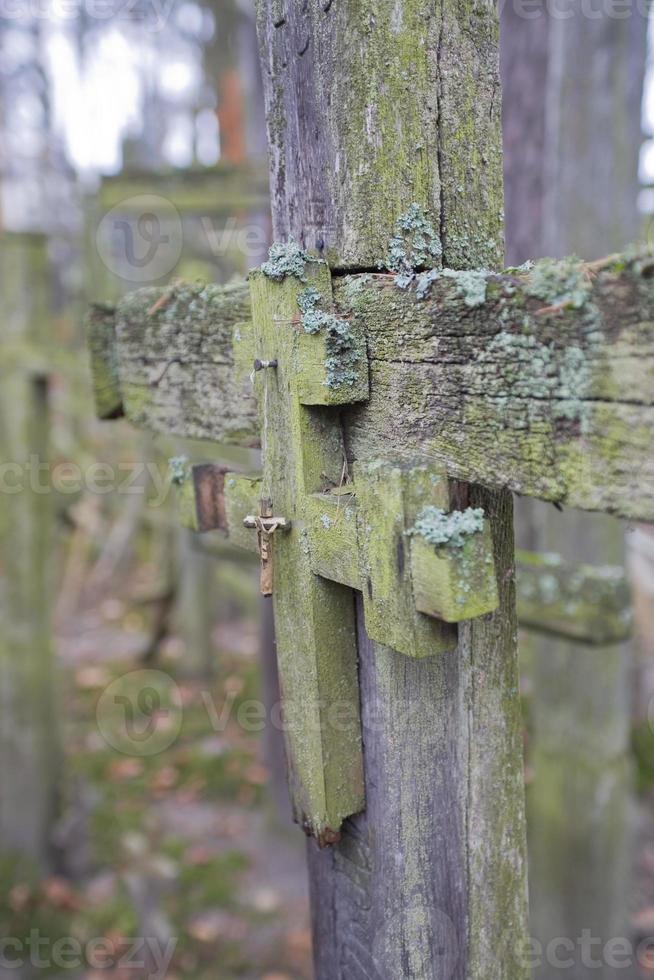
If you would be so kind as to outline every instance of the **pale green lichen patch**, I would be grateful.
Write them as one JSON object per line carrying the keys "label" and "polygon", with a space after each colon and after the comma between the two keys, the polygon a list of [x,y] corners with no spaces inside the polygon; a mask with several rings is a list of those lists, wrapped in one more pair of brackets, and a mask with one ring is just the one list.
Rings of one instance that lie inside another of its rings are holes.
{"label": "pale green lichen patch", "polygon": [[276,281],[281,281],[287,276],[294,276],[302,282],[306,282],[305,265],[311,260],[309,254],[291,237],[287,243],[275,242],[270,246],[268,261],[262,264],[261,270],[265,276]]}
{"label": "pale green lichen patch", "polygon": [[322,297],[319,291],[312,287],[307,287],[297,296],[297,303],[301,313],[301,324],[307,334],[324,333],[326,340],[326,386],[334,388],[344,385],[353,386],[359,379],[358,368],[360,357],[349,323],[345,320],[338,317],[333,313],[319,308]]}
{"label": "pale green lichen patch", "polygon": [[482,305],[486,301],[489,270],[475,270],[433,269],[416,276],[416,295],[418,299],[424,299],[428,294],[430,285],[435,281],[442,278],[448,278],[454,281],[459,293],[463,298],[466,305],[472,308]]}
{"label": "pale green lichen patch", "polygon": [[190,462],[188,457],[184,455],[169,458],[169,467],[171,476],[171,480],[174,485],[180,486],[186,482],[190,476]]}
{"label": "pale green lichen patch", "polygon": [[418,204],[414,203],[397,220],[394,234],[390,241],[386,264],[388,269],[396,273],[396,284],[402,288],[406,288],[414,278],[417,269],[431,266],[442,259],[442,248],[439,236]]}
{"label": "pale green lichen patch", "polygon": [[526,294],[542,300],[549,306],[557,306],[574,309],[581,309],[586,303],[592,291],[592,281],[582,262],[574,257],[562,260],[544,259],[534,264],[525,285]]}
{"label": "pale green lichen patch", "polygon": [[413,527],[407,531],[407,535],[419,535],[430,544],[437,547],[444,546],[462,548],[469,537],[482,531],[484,527],[484,512],[482,508],[468,508],[463,511],[454,511],[447,513],[442,509],[432,505],[427,505],[420,513]]}

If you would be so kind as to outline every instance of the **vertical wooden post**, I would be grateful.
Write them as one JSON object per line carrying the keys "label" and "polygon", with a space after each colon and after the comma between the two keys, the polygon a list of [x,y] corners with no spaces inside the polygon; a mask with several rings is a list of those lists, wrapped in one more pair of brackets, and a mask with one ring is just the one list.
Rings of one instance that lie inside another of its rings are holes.
{"label": "vertical wooden post", "polygon": [[[416,661],[368,640],[358,603],[358,638],[366,795],[366,812],[346,822],[342,842],[322,852],[308,844],[317,977],[321,980],[362,977],[467,980],[518,980],[529,975],[523,945],[526,935],[526,885],[521,729],[515,636],[511,495],[460,486],[460,499],[485,508],[492,524],[501,601],[499,611],[460,628],[457,650]],[[258,15],[272,167],[271,188],[275,237],[295,239],[328,258],[333,269],[374,269],[385,260],[398,217],[413,203],[420,205],[440,240],[445,267],[497,266],[503,254],[500,101],[496,14],[485,5],[449,0],[437,8],[423,0],[363,5],[353,1],[301,5],[259,0]]]}
{"label": "vertical wooden post", "polygon": [[0,852],[47,868],[50,852],[49,834],[55,814],[60,750],[55,714],[56,692],[50,617],[51,486],[49,482],[47,378],[35,372],[34,356],[48,363],[37,347],[46,341],[48,328],[47,243],[43,235],[5,234],[0,240],[0,332],[3,341],[5,369],[0,372],[0,455],[2,463],[0,522],[0,600],[3,626],[0,644],[0,770],[3,779],[0,797]]}
{"label": "vertical wooden post", "polygon": [[[517,264],[544,254],[560,256],[574,252],[590,259],[611,252],[638,235],[637,173],[640,138],[640,106],[645,63],[646,25],[644,14],[634,9],[628,19],[588,18],[575,3],[565,24],[548,14],[544,3],[537,18],[520,18],[510,3],[503,8],[502,35],[508,262]],[[530,636],[523,664],[532,683],[531,708],[534,728],[529,750],[533,781],[528,794],[531,920],[533,936],[545,945],[555,936],[576,941],[584,928],[603,939],[626,935],[625,895],[629,863],[629,708],[628,697],[629,649],[623,644],[589,645],[545,636]],[[517,538],[521,547],[560,552],[570,560],[600,563],[623,561],[623,525],[608,516],[576,512],[560,514],[543,502],[521,499],[517,507]],[[624,974],[604,964],[587,973],[603,979]],[[558,972],[545,962],[536,973],[545,980]],[[597,133],[603,133],[602,153],[597,153]],[[577,962],[574,969],[585,977],[584,966]]]}
{"label": "vertical wooden post", "polygon": [[214,618],[215,580],[215,558],[201,551],[195,541],[195,532],[181,526],[177,532],[177,565],[178,591],[175,614],[179,630],[184,646],[184,658],[181,667],[182,672],[198,678],[209,678],[215,671],[211,632]]}

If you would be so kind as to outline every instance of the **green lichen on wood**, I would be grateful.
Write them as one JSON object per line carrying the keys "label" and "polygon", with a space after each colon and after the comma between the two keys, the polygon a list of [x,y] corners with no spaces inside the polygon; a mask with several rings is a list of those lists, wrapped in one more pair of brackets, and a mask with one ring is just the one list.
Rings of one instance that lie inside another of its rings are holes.
{"label": "green lichen on wood", "polygon": [[181,486],[191,478],[191,469],[189,456],[181,455],[169,458],[169,465],[171,477],[171,482],[177,486]]}
{"label": "green lichen on wood", "polygon": [[417,299],[424,299],[428,292],[431,284],[440,278],[451,279],[456,285],[459,293],[463,298],[467,307],[474,307],[483,305],[486,299],[489,271],[484,269],[474,270],[435,269],[422,273],[415,278]]}
{"label": "green lichen on wood", "polygon": [[516,554],[518,615],[521,625],[536,630],[595,644],[606,644],[625,640],[630,635],[633,623],[633,615],[629,585],[623,568],[614,566],[571,565],[563,562],[558,554],[542,554],[520,551]]}
{"label": "green lichen on wood", "polygon": [[525,288],[527,295],[543,300],[547,305],[568,308],[577,310],[582,308],[588,300],[592,291],[592,279],[582,262],[574,257],[561,260],[543,259],[533,264],[528,276]]}
{"label": "green lichen on wood", "polygon": [[310,259],[310,255],[291,237],[288,242],[275,242],[270,246],[268,261],[262,264],[261,271],[269,278],[275,281],[281,281],[287,276],[293,276],[301,282],[306,282],[305,265]]}
{"label": "green lichen on wood", "polygon": [[[590,297],[579,310],[549,304],[549,299],[564,296],[558,288],[533,297],[528,291],[532,270],[486,275],[486,299],[478,306],[470,306],[450,277],[436,277],[420,300],[413,289],[399,291],[380,277],[362,275],[333,278],[334,312],[358,334],[365,365],[359,400],[371,403],[343,416],[348,441],[357,456],[430,453],[459,478],[506,485],[519,492],[590,509],[609,509],[630,517],[651,518],[654,513],[654,468],[651,442],[654,381],[654,281],[647,275],[652,260],[647,250],[611,258],[585,272],[581,263],[573,280],[589,283]],[[126,412],[132,421],[162,431],[251,445],[257,442],[259,430],[249,376],[255,351],[247,341],[250,310],[246,284],[224,287],[179,287],[156,313],[147,312],[166,296],[167,290],[141,290],[125,298],[118,309],[118,364]],[[320,336],[302,333],[312,387],[306,398],[338,404],[339,392],[325,384],[327,354]],[[332,309],[327,274],[315,287],[325,299],[324,309]],[[342,403],[352,402],[357,387],[342,386]],[[234,364],[234,348],[244,350],[238,372]],[[233,342],[236,325],[244,342]]]}
{"label": "green lichen on wood", "polygon": [[257,535],[254,529],[244,527],[243,522],[245,516],[259,513],[262,492],[261,475],[257,474],[234,473],[226,473],[224,485],[225,509],[227,528],[227,533],[230,544],[258,555],[258,546]]}
{"label": "green lichen on wood", "polygon": [[[416,202],[445,242],[445,263],[456,267],[495,266],[502,260],[502,207],[500,115],[496,19],[480,4],[452,2],[438,8],[426,0],[407,0],[400,5],[378,4],[372,9],[356,0],[345,0],[324,11],[320,5],[285,9],[283,28],[275,27],[270,3],[257,4],[273,176],[272,186],[275,237],[294,235],[309,248],[319,250],[335,268],[374,268],[385,259],[397,217]],[[291,54],[289,38],[296,35],[306,40],[312,61]],[[318,139],[315,133],[316,112],[322,122]]]}
{"label": "green lichen on wood", "polygon": [[245,281],[225,284],[177,283],[168,288],[145,288],[126,295],[118,304],[116,316],[116,354],[125,414],[135,424],[159,431],[194,438],[209,438],[213,441],[249,445],[257,444],[256,409],[248,377],[235,371],[233,337],[235,328],[248,321],[251,311],[248,285]]}
{"label": "green lichen on wood", "polygon": [[[341,476],[344,454],[339,418],[320,406],[308,408],[301,402],[302,344],[320,342],[320,335],[310,335],[296,329],[297,303],[302,286],[296,276],[286,276],[278,282],[257,271],[250,276],[256,354],[263,360],[277,359],[278,365],[273,374],[255,378],[262,424],[265,428],[263,494],[272,498],[274,511],[292,521],[291,531],[276,536],[273,544],[274,602],[278,661],[283,701],[290,786],[296,819],[323,844],[334,840],[344,819],[362,808],[364,803],[354,612],[349,589],[312,573],[307,501],[330,481],[336,486]],[[323,262],[306,265],[307,282],[323,295],[331,295],[329,271]]]}
{"label": "green lichen on wood", "polygon": [[200,523],[194,476],[194,469],[188,456],[184,455],[169,458],[168,464],[171,482],[176,488],[176,501],[177,517],[180,525],[185,528],[196,532],[200,530]]}
{"label": "green lichen on wood", "polygon": [[116,347],[116,332],[115,311],[113,307],[100,304],[93,304],[87,318],[87,333],[96,412],[100,419],[114,419],[123,415],[123,405],[119,369],[119,364]]}
{"label": "green lichen on wood", "polygon": [[442,248],[439,236],[419,205],[413,202],[407,211],[400,215],[396,221],[395,232],[390,241],[386,261],[386,267],[396,274],[395,281],[400,288],[405,288],[413,281],[416,271],[441,262]]}
{"label": "green lichen on wood", "polygon": [[468,508],[462,511],[453,511],[446,513],[443,509],[429,505],[422,510],[413,526],[406,531],[408,535],[419,535],[428,543],[435,546],[444,546],[454,548],[462,548],[471,535],[480,533],[484,526],[484,514],[481,508]]}
{"label": "green lichen on wood", "polygon": [[292,319],[296,320],[299,307],[302,330],[298,332],[297,348],[295,354],[297,361],[297,391],[303,405],[346,404],[365,400],[369,393],[368,368],[365,338],[361,327],[338,316],[329,310],[333,303],[331,277],[327,264],[319,260],[310,260],[305,266],[305,281],[310,285],[296,293],[296,308]]}
{"label": "green lichen on wood", "polygon": [[448,485],[441,472],[425,466],[390,462],[383,459],[356,464],[354,475],[358,508],[358,537],[361,568],[360,579],[363,598],[366,629],[370,638],[407,656],[420,659],[452,651],[457,643],[455,630],[434,618],[417,613],[406,532],[415,519],[417,512],[430,500],[444,504],[448,498]]}
{"label": "green lichen on wood", "polygon": [[319,304],[324,300],[319,291],[311,286],[299,293],[297,302],[301,313],[301,324],[306,334],[324,333],[326,340],[326,355],[325,359],[326,375],[324,383],[331,388],[338,388],[343,385],[351,387],[360,382],[362,351],[349,323],[331,312],[320,309]]}
{"label": "green lichen on wood", "polygon": [[326,493],[309,496],[306,501],[306,522],[312,572],[355,589],[361,588],[357,534],[357,511],[356,498],[348,495],[336,496]]}
{"label": "green lichen on wood", "polygon": [[458,622],[475,618],[497,609],[498,598],[490,530],[482,508],[471,508],[447,513],[443,509],[430,505],[421,510],[413,526],[408,529],[407,536],[411,538],[411,565],[417,608],[430,615],[438,616],[447,622]]}

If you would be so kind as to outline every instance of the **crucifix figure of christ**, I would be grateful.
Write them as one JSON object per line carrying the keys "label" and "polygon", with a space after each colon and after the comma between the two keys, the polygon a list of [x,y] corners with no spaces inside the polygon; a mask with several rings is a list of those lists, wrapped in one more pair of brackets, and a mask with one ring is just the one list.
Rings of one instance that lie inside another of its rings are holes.
{"label": "crucifix figure of christ", "polygon": [[653,400],[654,352],[654,257],[638,249],[597,263],[546,260],[502,273],[502,182],[496,11],[485,2],[312,2],[302,5],[262,1],[257,8],[267,107],[275,245],[269,260],[244,283],[207,287],[178,284],[158,306],[159,290],[140,290],[92,321],[97,378],[129,419],[156,430],[262,447],[262,472],[253,476],[205,466],[214,518],[203,521],[201,482],[191,470],[181,489],[193,524],[225,530],[236,544],[257,552],[270,517],[288,523],[266,543],[264,588],[272,587],[291,794],[296,817],[311,838],[309,855],[316,972],[320,980],[363,977],[453,980],[521,980],[529,975],[521,727],[517,664],[511,490],[560,504],[647,520],[654,516]]}

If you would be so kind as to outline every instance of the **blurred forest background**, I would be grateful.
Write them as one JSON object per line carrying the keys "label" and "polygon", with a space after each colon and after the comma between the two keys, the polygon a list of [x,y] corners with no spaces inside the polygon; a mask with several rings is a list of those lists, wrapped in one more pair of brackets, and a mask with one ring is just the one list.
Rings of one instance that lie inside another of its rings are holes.
{"label": "blurred forest background", "polygon": [[[83,328],[89,302],[114,303],[130,289],[182,279],[224,282],[261,263],[270,243],[266,135],[252,4],[247,0],[11,0],[0,7],[0,546],[0,938],[18,941],[1,949],[0,977],[61,976],[299,980],[313,976],[302,834],[290,824],[279,726],[248,721],[257,703],[273,718],[278,699],[270,605],[258,600],[257,566],[213,532],[199,537],[179,526],[168,460],[180,456],[256,469],[255,453],[159,438],[96,419]],[[654,537],[647,528],[518,501],[519,566],[527,569],[519,580],[533,935],[544,942],[583,933],[642,941],[635,971],[578,965],[574,977],[654,976],[654,870]],[[553,17],[549,5],[504,5],[502,15],[507,241],[507,261],[575,252],[590,260],[652,235],[654,207],[654,34],[644,8],[616,18],[572,1],[572,18]],[[154,740],[124,742],[107,700],[111,691],[133,709],[135,732],[154,724]],[[561,567],[581,586],[582,602],[563,611]],[[551,964],[538,968],[541,980],[562,972]],[[151,940],[130,957],[135,936]]]}

